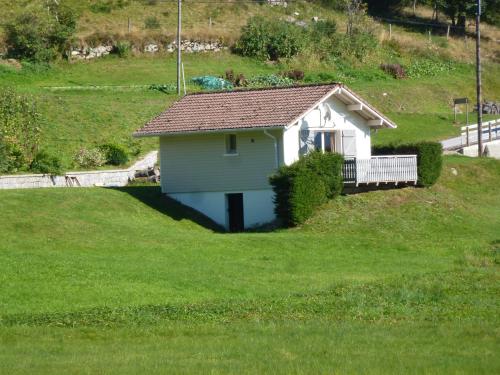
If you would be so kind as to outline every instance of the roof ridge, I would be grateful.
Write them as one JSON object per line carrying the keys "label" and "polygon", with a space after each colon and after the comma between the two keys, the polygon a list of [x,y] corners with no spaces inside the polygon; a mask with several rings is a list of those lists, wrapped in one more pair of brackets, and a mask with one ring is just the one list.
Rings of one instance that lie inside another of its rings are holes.
{"label": "roof ridge", "polygon": [[229,94],[243,92],[251,92],[264,91],[279,90],[299,88],[317,87],[330,86],[345,86],[340,82],[332,82],[328,83],[322,83],[300,84],[285,86],[259,87],[255,88],[236,88],[232,90],[222,90],[206,91],[194,92],[186,94],[185,96],[205,95],[218,94],[224,93]]}

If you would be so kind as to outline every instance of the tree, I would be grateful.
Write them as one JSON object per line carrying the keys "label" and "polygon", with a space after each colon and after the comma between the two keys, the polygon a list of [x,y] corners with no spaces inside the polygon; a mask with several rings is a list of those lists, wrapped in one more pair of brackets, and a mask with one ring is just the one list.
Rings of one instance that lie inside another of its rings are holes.
{"label": "tree", "polygon": [[36,62],[50,62],[63,53],[67,49],[70,42],[76,29],[76,15],[72,9],[57,2],[49,2],[46,10],[41,7],[37,7],[33,10],[28,10],[18,15],[13,21],[5,26],[6,42],[9,56],[18,59],[24,59]]}
{"label": "tree", "polygon": [[11,89],[5,89],[0,92],[0,134],[3,144],[7,145],[10,155],[15,157],[19,164],[25,163],[29,165],[37,152],[40,140],[41,132],[41,117],[38,111],[36,102],[31,98],[17,93]]}
{"label": "tree", "polygon": [[347,34],[351,36],[354,34],[355,30],[359,24],[365,13],[365,10],[361,0],[349,0],[346,2],[347,20]]}

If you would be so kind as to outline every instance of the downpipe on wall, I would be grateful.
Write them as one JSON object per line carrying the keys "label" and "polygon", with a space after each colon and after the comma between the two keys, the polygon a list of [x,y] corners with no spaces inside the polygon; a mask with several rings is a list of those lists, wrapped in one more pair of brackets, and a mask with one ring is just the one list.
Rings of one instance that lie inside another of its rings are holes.
{"label": "downpipe on wall", "polygon": [[266,130],[264,130],[264,134],[270,138],[273,139],[274,143],[275,155],[275,164],[277,170],[279,167],[279,160],[278,145],[278,141],[276,137],[271,134]]}

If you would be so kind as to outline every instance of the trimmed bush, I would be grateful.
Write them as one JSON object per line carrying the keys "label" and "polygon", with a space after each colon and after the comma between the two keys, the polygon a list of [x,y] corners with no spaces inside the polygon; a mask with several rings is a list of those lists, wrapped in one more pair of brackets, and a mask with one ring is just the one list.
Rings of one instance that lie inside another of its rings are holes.
{"label": "trimmed bush", "polygon": [[337,154],[316,152],[312,152],[295,163],[289,166],[284,166],[279,169],[276,174],[270,177],[270,182],[275,193],[275,212],[280,219],[288,226],[295,226],[301,224],[311,217],[316,209],[330,199],[340,194],[343,184],[342,175],[343,157]]}
{"label": "trimmed bush", "polygon": [[441,173],[443,161],[442,160],[442,145],[437,142],[421,142],[413,144],[392,145],[380,146],[375,146],[373,149],[373,155],[396,155],[417,154],[418,176],[418,184],[421,186],[431,186],[435,184]]}
{"label": "trimmed bush", "polygon": [[30,166],[30,170],[35,173],[39,173],[57,175],[61,175],[63,172],[63,168],[61,160],[56,156],[48,153],[44,151],[39,151],[35,156]]}
{"label": "trimmed bush", "polygon": [[109,144],[104,144],[98,147],[100,151],[104,156],[107,164],[113,165],[117,166],[126,164],[129,160],[128,153],[126,149],[122,146],[116,144],[108,143]]}

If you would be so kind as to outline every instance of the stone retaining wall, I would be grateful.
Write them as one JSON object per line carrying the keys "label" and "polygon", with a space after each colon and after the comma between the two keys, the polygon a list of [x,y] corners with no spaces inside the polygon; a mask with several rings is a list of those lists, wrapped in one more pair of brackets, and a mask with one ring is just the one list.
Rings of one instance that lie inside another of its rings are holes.
{"label": "stone retaining wall", "polygon": [[15,189],[38,188],[61,187],[118,187],[125,186],[135,178],[136,172],[154,167],[157,161],[157,156],[158,152],[155,151],[148,154],[128,169],[93,171],[69,172],[62,176],[54,176],[41,174],[0,176],[0,189]]}
{"label": "stone retaining wall", "polygon": [[[111,54],[116,47],[113,45],[101,45],[96,47],[83,47],[73,48],[70,52],[70,58],[77,60],[88,60],[102,57]],[[208,41],[210,42],[199,41],[183,40],[181,43],[181,50],[187,53],[206,52],[218,52],[229,48],[218,41]],[[161,51],[172,53],[177,50],[176,41],[172,41],[174,42],[166,44],[156,43],[149,43],[143,46],[131,46],[132,50],[137,53],[143,53],[154,54]]]}

